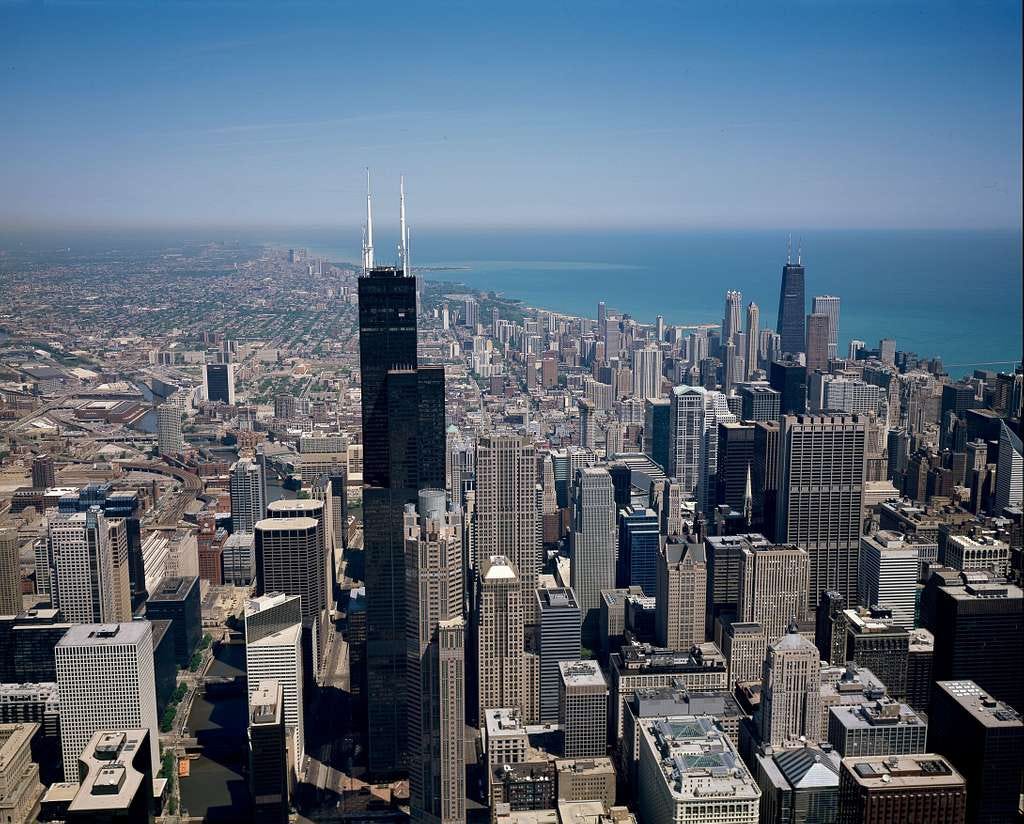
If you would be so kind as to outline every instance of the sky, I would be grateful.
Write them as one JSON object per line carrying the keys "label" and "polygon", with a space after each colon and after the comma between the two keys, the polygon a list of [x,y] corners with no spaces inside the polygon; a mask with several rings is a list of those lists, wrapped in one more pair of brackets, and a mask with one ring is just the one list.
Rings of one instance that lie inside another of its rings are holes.
{"label": "sky", "polygon": [[406,174],[411,222],[423,227],[678,228],[1017,228],[1021,226],[1021,6],[1019,2],[785,2],[773,3],[568,2],[460,3],[426,2],[15,2],[0,1],[0,227],[359,225],[366,166],[372,169],[380,209],[394,209],[399,174]]}

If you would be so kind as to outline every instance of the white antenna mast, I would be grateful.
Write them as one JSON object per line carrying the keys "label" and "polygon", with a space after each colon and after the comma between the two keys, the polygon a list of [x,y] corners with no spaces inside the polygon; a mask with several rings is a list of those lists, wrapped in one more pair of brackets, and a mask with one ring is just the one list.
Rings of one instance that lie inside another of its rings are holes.
{"label": "white antenna mast", "polygon": [[409,276],[410,274],[408,263],[408,242],[406,222],[404,183],[404,175],[400,177],[400,235],[398,247],[399,258],[404,275]]}
{"label": "white antenna mast", "polygon": [[366,221],[363,255],[363,263],[364,271],[373,268],[374,264],[373,236],[370,179],[370,173],[368,167],[366,168],[367,186]]}

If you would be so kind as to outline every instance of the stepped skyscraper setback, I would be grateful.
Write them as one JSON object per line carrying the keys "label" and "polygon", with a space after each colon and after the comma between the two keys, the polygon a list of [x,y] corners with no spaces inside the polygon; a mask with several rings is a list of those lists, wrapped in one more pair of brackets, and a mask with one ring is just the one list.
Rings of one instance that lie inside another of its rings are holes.
{"label": "stepped skyscraper setback", "polygon": [[375,775],[393,774],[403,769],[406,751],[405,665],[405,585],[403,520],[404,504],[416,501],[419,489],[445,487],[444,367],[417,367],[417,286],[408,266],[408,247],[403,184],[401,196],[399,266],[377,266],[374,261],[371,202],[368,189],[363,258],[364,272],[358,283],[359,311],[367,613],[367,651],[369,767]]}

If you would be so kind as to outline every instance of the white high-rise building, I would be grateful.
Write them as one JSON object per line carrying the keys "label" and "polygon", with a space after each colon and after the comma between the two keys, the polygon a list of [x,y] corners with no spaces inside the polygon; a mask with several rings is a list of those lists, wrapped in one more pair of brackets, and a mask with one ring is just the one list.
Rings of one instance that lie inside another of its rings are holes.
{"label": "white high-rise building", "polygon": [[481,560],[478,587],[478,600],[475,613],[479,690],[478,720],[483,723],[486,709],[511,708],[520,713],[524,712],[524,620],[522,600],[522,590],[516,568],[505,556],[492,555]]}
{"label": "white high-rise building", "polygon": [[646,347],[633,351],[633,396],[642,399],[661,397],[662,369],[662,350],[655,347]]}
{"label": "white high-rise building", "polygon": [[599,618],[601,590],[614,588],[617,539],[614,487],[609,472],[604,467],[584,467],[576,471],[574,489],[573,526],[571,534],[571,586],[576,595],[584,625],[589,626]]}
{"label": "white high-rise building", "polygon": [[677,386],[671,392],[669,474],[679,482],[682,496],[687,499],[694,499],[707,514],[713,509],[715,500],[714,480],[717,473],[718,423],[737,421],[735,415],[729,411],[726,396],[720,392],[707,390],[701,387]]}
{"label": "white high-rise building", "polygon": [[534,594],[541,565],[542,547],[538,498],[536,493],[537,477],[536,449],[532,441],[522,435],[483,435],[477,444],[474,542],[478,558],[494,555],[505,556],[514,568],[522,590],[520,601],[528,625],[536,623],[536,611]]}
{"label": "white high-rise building", "polygon": [[245,532],[250,533],[254,532],[255,524],[266,516],[266,504],[262,468],[253,461],[243,459],[234,463],[230,468],[229,483],[233,532],[238,533]]}
{"label": "white high-rise building", "polygon": [[149,621],[140,620],[123,623],[78,624],[71,627],[55,647],[55,660],[60,701],[60,730],[65,781],[78,781],[78,758],[96,731],[103,730],[147,729],[149,734],[154,776],[159,772],[159,735],[157,713],[152,629]]}
{"label": "white high-rise building", "polygon": [[7,615],[17,615],[23,611],[21,587],[19,548],[18,533],[16,529],[0,527],[0,614]]}
{"label": "white high-rise building", "polygon": [[917,546],[904,543],[903,535],[882,529],[871,536],[862,536],[860,540],[859,579],[859,601],[866,606],[877,606],[892,610],[893,623],[908,630],[915,627],[915,602],[920,563]]}
{"label": "white high-rise building", "polygon": [[410,805],[413,820],[451,822],[465,821],[465,756],[463,742],[465,727],[465,632],[462,618],[463,598],[462,556],[462,512],[458,507],[449,507],[443,490],[420,490],[417,504],[406,504],[404,513],[406,605],[406,703],[408,724]]}
{"label": "white high-rise building", "polygon": [[304,758],[302,620],[299,597],[274,592],[248,600],[245,610],[246,659],[248,691],[250,698],[261,682],[268,679],[277,681],[282,688],[285,723],[289,738],[289,745],[296,773],[300,770]]}
{"label": "white high-rise building", "polygon": [[692,366],[698,366],[700,362],[708,356],[708,339],[705,329],[698,332],[694,332],[689,334],[686,339],[686,350],[688,363]]}
{"label": "white high-rise building", "polygon": [[731,290],[726,292],[725,308],[722,329],[721,340],[723,345],[727,342],[733,340],[737,332],[742,331],[741,320],[742,293],[738,291]]}
{"label": "white high-rise building", "polygon": [[797,546],[748,544],[742,545],[739,562],[737,620],[746,623],[758,623],[762,628],[769,644],[777,642],[784,636],[791,621],[805,621],[808,614],[809,559],[807,553]]}
{"label": "white high-rise building", "polygon": [[830,360],[838,358],[838,327],[840,311],[840,298],[836,296],[826,295],[822,296],[814,296],[812,304],[812,314],[822,314],[828,316],[828,344],[827,353]]}
{"label": "white high-rise building", "polygon": [[816,372],[809,376],[808,396],[810,412],[830,411],[863,414],[873,413],[882,420],[888,420],[889,404],[889,397],[887,388],[874,385],[858,379]]}
{"label": "white high-rise building", "polygon": [[1024,501],[1024,445],[1019,437],[1002,421],[1000,431],[996,484],[995,507],[999,514],[1004,508],[1012,506],[1021,506]]}
{"label": "white high-rise building", "polygon": [[182,413],[180,408],[177,404],[168,402],[160,405],[157,410],[157,426],[158,448],[160,455],[166,455],[180,453],[183,449],[182,420]]}
{"label": "white high-rise building", "polygon": [[108,519],[95,507],[89,511],[50,517],[48,521],[48,552],[51,574],[50,587],[54,607],[59,608],[69,623],[109,623],[132,620],[131,593],[128,562],[128,542],[126,525],[124,519]]}
{"label": "white high-rise building", "polygon": [[768,646],[768,656],[764,666],[760,712],[761,741],[776,747],[789,740],[797,740],[801,735],[812,741],[820,740],[822,722],[820,658],[816,645],[800,635],[794,623],[780,641]]}
{"label": "white high-rise building", "polygon": [[758,367],[759,323],[759,306],[752,301],[747,307],[746,314],[746,349],[744,362],[746,377],[749,380]]}

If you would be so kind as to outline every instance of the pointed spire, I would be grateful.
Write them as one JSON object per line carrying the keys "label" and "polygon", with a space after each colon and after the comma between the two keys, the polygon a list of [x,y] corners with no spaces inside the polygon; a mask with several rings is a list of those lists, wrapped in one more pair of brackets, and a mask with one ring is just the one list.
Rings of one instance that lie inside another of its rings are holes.
{"label": "pointed spire", "polygon": [[787,242],[787,265],[792,264],[792,234],[789,232]]}
{"label": "pointed spire", "polygon": [[408,263],[408,238],[406,222],[404,182],[404,175],[400,177],[400,235],[398,247],[399,260],[404,274],[407,276],[411,274]]}
{"label": "pointed spire", "polygon": [[798,239],[797,254],[797,264],[802,266],[802,238]]}
{"label": "pointed spire", "polygon": [[751,468],[748,463],[747,469],[744,495],[743,506],[743,512],[745,521],[748,527],[752,520],[752,491]]}
{"label": "pointed spire", "polygon": [[367,189],[366,214],[366,221],[363,254],[363,267],[365,271],[374,267],[374,263],[372,213],[370,180],[370,172],[368,166],[366,169]]}

